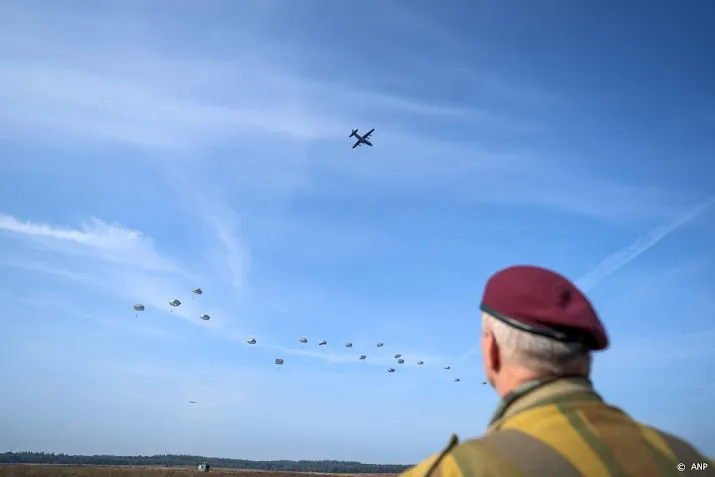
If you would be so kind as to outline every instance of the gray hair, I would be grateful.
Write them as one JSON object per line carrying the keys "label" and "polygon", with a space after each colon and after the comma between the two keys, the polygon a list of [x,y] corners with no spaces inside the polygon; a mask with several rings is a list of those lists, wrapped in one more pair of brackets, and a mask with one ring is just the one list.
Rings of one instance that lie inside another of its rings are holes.
{"label": "gray hair", "polygon": [[591,368],[591,352],[578,343],[564,343],[539,335],[523,331],[506,324],[486,313],[482,313],[482,328],[491,330],[502,351],[504,361],[519,365],[535,373],[540,377],[549,376],[569,375],[573,374],[588,376]]}

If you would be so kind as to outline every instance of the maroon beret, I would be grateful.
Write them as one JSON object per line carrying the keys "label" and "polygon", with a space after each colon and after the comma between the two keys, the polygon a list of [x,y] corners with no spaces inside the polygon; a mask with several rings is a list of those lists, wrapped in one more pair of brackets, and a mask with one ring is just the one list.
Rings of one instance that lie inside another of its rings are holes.
{"label": "maroon beret", "polygon": [[581,342],[591,350],[602,350],[608,347],[608,336],[596,312],[584,294],[568,279],[552,271],[534,266],[514,266],[499,271],[490,278],[485,287],[481,306],[481,310],[499,320],[516,328],[564,342]]}

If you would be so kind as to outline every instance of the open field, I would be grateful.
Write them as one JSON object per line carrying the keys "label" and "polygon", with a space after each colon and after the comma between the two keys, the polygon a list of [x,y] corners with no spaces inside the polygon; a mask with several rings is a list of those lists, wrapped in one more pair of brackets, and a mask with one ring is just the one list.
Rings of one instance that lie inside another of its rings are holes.
{"label": "open field", "polygon": [[[84,466],[24,464],[22,465],[0,465],[0,477],[33,477],[68,476],[87,477],[95,476],[102,477],[175,477],[201,474],[193,468],[174,468],[160,467]],[[217,476],[250,477],[317,477],[321,476],[332,477],[393,477],[397,474],[344,474],[310,473],[226,469],[212,468],[208,475]]]}

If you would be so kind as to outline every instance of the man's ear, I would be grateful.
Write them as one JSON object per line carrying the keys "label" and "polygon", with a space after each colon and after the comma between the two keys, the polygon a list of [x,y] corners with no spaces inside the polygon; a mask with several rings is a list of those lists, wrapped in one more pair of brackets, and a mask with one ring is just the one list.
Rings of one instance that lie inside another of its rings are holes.
{"label": "man's ear", "polygon": [[499,345],[496,340],[491,330],[486,337],[487,354],[489,357],[490,367],[492,372],[496,374],[500,371],[502,365],[501,360]]}

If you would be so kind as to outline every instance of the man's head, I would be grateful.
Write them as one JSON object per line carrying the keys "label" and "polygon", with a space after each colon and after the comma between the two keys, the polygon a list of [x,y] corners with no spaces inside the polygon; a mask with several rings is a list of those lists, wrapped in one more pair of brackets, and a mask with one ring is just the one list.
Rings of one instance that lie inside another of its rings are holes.
{"label": "man's head", "polygon": [[593,307],[580,290],[566,278],[549,270],[531,266],[515,266],[499,271],[490,278],[486,285],[482,302],[482,336],[481,343],[485,374],[488,380],[502,396],[523,382],[533,379],[565,375],[579,375],[587,377],[590,373],[591,352],[604,349],[608,346],[608,337]]}

